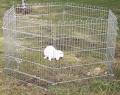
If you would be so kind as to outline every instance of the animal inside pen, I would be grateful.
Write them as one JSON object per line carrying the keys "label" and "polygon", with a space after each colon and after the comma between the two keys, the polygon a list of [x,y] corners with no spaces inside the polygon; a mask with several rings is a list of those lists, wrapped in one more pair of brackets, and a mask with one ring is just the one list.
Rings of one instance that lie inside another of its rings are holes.
{"label": "animal inside pen", "polygon": [[[23,81],[29,82],[35,84],[44,88],[49,88],[49,86],[69,82],[73,82],[73,81],[77,82],[78,80],[87,79],[93,77],[97,77],[104,76],[113,75],[111,67],[114,59],[115,46],[116,42],[117,26],[117,21],[116,17],[111,10],[106,8],[74,4],[68,3],[62,4],[64,3],[43,3],[41,4],[37,4],[27,5],[28,8],[30,8],[30,12],[22,13],[24,12],[18,12],[21,6],[17,5],[12,7],[5,13],[4,18],[4,26],[3,24],[5,43],[5,56],[6,62],[5,71],[8,75],[13,76]],[[47,53],[44,52],[47,47],[53,47],[46,50]],[[62,55],[58,56],[62,51]]]}

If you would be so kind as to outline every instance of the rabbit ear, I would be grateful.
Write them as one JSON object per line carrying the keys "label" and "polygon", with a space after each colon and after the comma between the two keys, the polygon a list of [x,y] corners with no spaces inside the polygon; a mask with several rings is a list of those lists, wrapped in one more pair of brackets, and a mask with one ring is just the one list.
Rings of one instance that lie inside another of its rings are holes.
{"label": "rabbit ear", "polygon": [[58,49],[59,54],[64,54],[63,51],[59,50]]}

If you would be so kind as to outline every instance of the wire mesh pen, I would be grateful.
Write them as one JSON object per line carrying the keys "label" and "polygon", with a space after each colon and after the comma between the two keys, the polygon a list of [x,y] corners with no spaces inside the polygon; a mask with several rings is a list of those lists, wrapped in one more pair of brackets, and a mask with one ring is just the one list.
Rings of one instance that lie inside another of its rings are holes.
{"label": "wire mesh pen", "polygon": [[[114,60],[115,50],[117,31],[117,19],[113,12],[106,8],[70,3],[43,3],[39,4],[27,4],[26,9],[22,9],[20,5],[14,6],[5,12],[4,18],[3,22],[4,22],[3,26],[5,42],[5,57],[6,61],[5,72],[9,75],[26,82],[30,82],[47,89],[52,85],[64,84],[69,83],[76,82],[79,80],[89,79],[90,78],[111,75],[113,75],[111,65]],[[64,52],[64,57],[58,61],[54,60],[50,61],[44,58],[43,52],[46,46],[50,45],[54,46],[55,48]]]}

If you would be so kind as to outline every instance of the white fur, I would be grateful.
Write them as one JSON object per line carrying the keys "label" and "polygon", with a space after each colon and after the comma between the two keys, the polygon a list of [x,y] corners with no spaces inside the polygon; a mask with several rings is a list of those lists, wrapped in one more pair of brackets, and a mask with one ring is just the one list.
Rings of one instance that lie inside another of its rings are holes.
{"label": "white fur", "polygon": [[53,46],[47,46],[44,50],[44,59],[48,58],[49,62],[50,61],[53,59],[54,59],[58,60],[64,56],[64,53],[60,50],[55,49]]}

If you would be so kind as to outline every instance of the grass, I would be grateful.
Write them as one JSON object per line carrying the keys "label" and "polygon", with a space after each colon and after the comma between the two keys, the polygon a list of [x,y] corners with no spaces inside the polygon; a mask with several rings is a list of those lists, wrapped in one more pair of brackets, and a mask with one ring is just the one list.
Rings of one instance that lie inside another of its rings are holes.
{"label": "grass", "polygon": [[[80,87],[77,88],[73,87],[71,87],[71,85],[73,86],[73,84],[71,84],[62,85],[60,89],[59,86],[51,87],[49,87],[50,91],[54,91],[59,95],[67,95],[63,93],[68,93],[68,95],[120,95],[120,60],[120,31],[118,31],[117,45],[116,54],[116,59],[114,64],[113,65],[113,71],[115,75],[115,76],[114,80],[110,81],[100,80],[102,79],[91,80],[89,84],[79,85],[75,84]],[[40,89],[34,86],[31,87],[32,84],[19,83],[19,82],[14,79],[5,78],[7,77],[1,72],[0,73],[0,94],[3,95],[34,95],[45,95]],[[120,26],[120,0],[59,0],[57,1],[65,2],[67,1],[77,3],[81,3],[103,6],[113,9],[118,18],[119,24],[119,28]],[[0,26],[2,26],[2,19],[4,11],[10,7],[13,3],[13,0],[1,0],[0,9]],[[1,29],[0,36],[0,71],[2,71],[4,66],[3,55],[3,36],[2,31]],[[29,0],[27,1],[31,3],[35,2],[39,2],[48,1],[46,0]],[[65,85],[66,86],[71,88],[68,90],[62,90],[65,89]],[[16,3],[21,1],[15,0],[14,0],[15,2]],[[50,95],[50,93],[47,94]],[[56,0],[51,0],[54,1]]]}
{"label": "grass", "polygon": [[[54,90],[52,86],[52,89],[48,88],[54,92],[59,93],[58,95],[65,95],[69,94],[67,95],[74,95],[72,94],[77,95],[119,95],[119,90],[120,88],[119,83],[114,83],[116,82],[110,83],[112,82],[103,81],[100,79],[94,79],[96,80],[89,81],[87,85],[87,83],[83,85],[79,83],[80,84],[70,83],[68,84],[55,86]],[[71,88],[69,89],[64,89],[66,88]],[[66,93],[67,93],[67,94],[63,94]]]}

